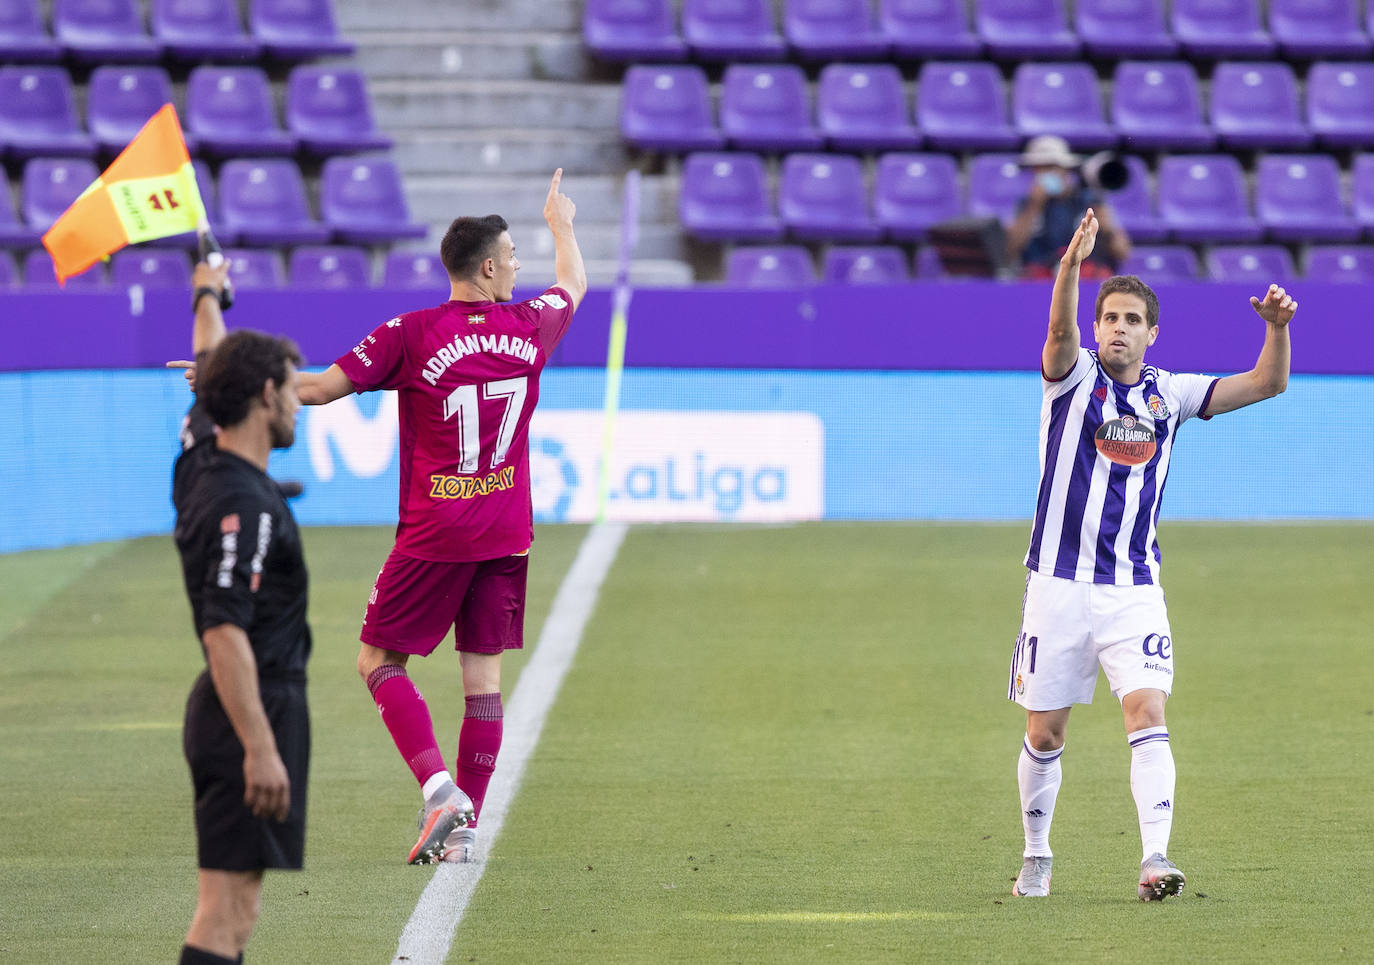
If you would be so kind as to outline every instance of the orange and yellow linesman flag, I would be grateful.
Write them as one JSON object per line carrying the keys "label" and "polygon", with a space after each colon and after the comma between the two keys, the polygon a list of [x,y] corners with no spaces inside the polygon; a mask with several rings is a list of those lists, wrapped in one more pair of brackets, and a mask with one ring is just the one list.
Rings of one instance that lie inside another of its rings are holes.
{"label": "orange and yellow linesman flag", "polygon": [[126,245],[193,231],[206,220],[206,213],[174,106],[167,103],[153,116],[98,179],[86,189],[41,239],[52,258],[59,283],[82,271]]}

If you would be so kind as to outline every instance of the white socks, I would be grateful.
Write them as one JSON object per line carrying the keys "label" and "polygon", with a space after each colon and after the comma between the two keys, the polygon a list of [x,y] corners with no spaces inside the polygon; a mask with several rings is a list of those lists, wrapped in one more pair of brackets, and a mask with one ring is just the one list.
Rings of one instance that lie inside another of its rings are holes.
{"label": "white socks", "polygon": [[1158,726],[1138,730],[1127,735],[1132,754],[1130,778],[1131,789],[1137,807],[1142,839],[1143,859],[1155,853],[1166,855],[1171,830],[1176,779],[1176,769],[1172,755],[1167,727]]}
{"label": "white socks", "polygon": [[1018,777],[1025,842],[1024,857],[1052,856],[1048,839],[1056,799],[1062,780],[1060,757],[1064,747],[1049,751],[1037,751],[1032,749],[1027,741],[1023,741],[1023,747],[1018,762]]}

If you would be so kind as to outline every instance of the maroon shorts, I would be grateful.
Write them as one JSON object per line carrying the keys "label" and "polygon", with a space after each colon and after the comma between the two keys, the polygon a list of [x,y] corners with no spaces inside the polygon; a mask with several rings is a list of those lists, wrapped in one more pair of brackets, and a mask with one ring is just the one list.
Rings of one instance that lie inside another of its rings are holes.
{"label": "maroon shorts", "polygon": [[493,654],[522,647],[528,555],[512,556],[477,562],[436,562],[409,557],[393,550],[380,572],[368,601],[360,637],[362,642],[385,650],[420,655],[430,655],[453,627],[458,651]]}

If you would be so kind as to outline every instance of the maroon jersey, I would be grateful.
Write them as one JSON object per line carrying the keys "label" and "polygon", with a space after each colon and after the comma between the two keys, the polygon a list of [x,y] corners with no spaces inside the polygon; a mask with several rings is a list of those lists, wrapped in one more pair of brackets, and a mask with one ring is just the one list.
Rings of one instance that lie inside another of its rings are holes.
{"label": "maroon jersey", "polygon": [[359,392],[395,388],[399,393],[400,495],[396,550],[425,560],[461,562],[493,559],[527,551],[532,541],[532,510],[528,458],[528,425],[538,399],[540,373],[571,322],[573,307],[567,292],[556,287],[527,302],[507,303],[450,301],[438,307],[404,314],[383,324],[336,362]]}

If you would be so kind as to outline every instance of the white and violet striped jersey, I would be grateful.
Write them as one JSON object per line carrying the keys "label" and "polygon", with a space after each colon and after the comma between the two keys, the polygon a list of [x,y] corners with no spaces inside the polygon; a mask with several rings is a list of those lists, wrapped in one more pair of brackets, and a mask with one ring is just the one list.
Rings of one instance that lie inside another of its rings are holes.
{"label": "white and violet striped jersey", "polygon": [[1205,411],[1217,379],[1211,376],[1171,373],[1151,365],[1143,365],[1140,379],[1134,386],[1117,383],[1104,371],[1095,352],[1081,347],[1073,370],[1057,381],[1044,380],[1039,444],[1040,478],[1033,530],[1025,563],[1030,570],[1071,580],[1116,585],[1158,584],[1161,559],[1156,529],[1173,444],[1182,422]]}

